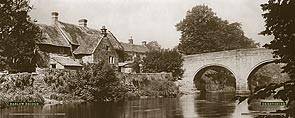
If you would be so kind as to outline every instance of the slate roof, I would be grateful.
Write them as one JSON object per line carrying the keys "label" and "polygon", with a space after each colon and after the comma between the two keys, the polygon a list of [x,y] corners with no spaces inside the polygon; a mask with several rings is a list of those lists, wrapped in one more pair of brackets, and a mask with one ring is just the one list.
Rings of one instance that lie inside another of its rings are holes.
{"label": "slate roof", "polygon": [[78,62],[77,62],[73,59],[69,57],[59,56],[54,56],[56,57],[51,57],[52,59],[64,66],[70,66],[81,67],[82,65]]}
{"label": "slate roof", "polygon": [[[42,44],[54,45],[55,46],[70,47],[70,44],[78,46],[79,47],[72,52],[75,54],[92,54],[100,42],[102,38],[101,30],[97,30],[72,24],[71,24],[58,21],[57,22],[55,26],[42,25],[38,24],[39,25],[42,31],[42,39],[39,40],[41,41],[37,41],[37,43]],[[123,48],[116,38],[115,37],[109,30],[107,36],[110,42],[115,49],[117,49],[122,50]]]}
{"label": "slate roof", "polygon": [[124,51],[131,52],[145,53],[146,52],[150,50],[145,46],[143,45],[138,45],[126,43],[121,42],[122,48],[123,46]]}

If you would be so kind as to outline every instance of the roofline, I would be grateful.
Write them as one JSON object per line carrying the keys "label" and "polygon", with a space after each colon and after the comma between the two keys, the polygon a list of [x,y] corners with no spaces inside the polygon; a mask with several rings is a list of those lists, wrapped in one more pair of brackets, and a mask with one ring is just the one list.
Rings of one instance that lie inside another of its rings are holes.
{"label": "roofline", "polygon": [[115,40],[119,45],[119,47],[120,45],[123,50],[123,47],[116,37],[115,37],[111,31],[107,31],[115,38]]}
{"label": "roofline", "polygon": [[[68,66],[70,65],[64,65],[53,58],[50,58],[56,61],[58,63],[63,66]],[[80,67],[84,66],[80,64],[79,66],[71,65],[69,66]]]}
{"label": "roofline", "polygon": [[71,48],[68,46],[63,46],[55,45],[44,43],[35,43],[38,45],[48,45],[53,46],[60,47]]}
{"label": "roofline", "polygon": [[92,52],[90,53],[93,54],[94,53],[100,43],[104,37],[101,37],[99,41]]}

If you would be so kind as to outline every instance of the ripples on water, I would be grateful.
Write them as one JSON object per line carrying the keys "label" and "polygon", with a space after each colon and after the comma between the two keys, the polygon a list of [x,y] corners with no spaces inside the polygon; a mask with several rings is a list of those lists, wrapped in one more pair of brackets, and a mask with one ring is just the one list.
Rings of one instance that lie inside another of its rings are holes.
{"label": "ripples on water", "polygon": [[[122,103],[104,103],[106,104],[93,103],[58,105],[49,105],[34,107],[30,106],[22,107],[14,107],[7,109],[1,110],[0,113],[1,118],[53,118],[213,118],[217,117],[226,118],[252,118],[252,116],[241,116],[241,112],[249,112],[246,101],[241,104],[237,105],[237,103],[233,100],[234,94],[214,93],[205,93],[207,94],[185,95],[179,98],[153,98],[147,99],[133,100]],[[8,117],[8,113],[64,113],[67,115],[63,116],[12,116]]]}

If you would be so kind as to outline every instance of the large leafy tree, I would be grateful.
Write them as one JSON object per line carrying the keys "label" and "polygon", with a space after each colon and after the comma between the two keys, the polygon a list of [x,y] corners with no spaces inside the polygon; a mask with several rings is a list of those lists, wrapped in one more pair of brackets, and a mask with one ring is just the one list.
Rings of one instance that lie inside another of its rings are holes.
{"label": "large leafy tree", "polygon": [[178,52],[175,50],[171,50],[165,49],[167,50],[155,51],[151,51],[147,53],[145,58],[143,60],[143,72],[153,73],[164,72],[171,72],[175,80],[181,79],[182,76],[184,71],[182,68],[183,63],[182,55]]}
{"label": "large leafy tree", "polygon": [[178,48],[181,53],[189,55],[189,54],[193,54],[211,52],[219,51],[236,49],[245,48],[254,48],[259,44],[255,44],[254,41],[244,36],[244,33],[241,28],[241,24],[237,23],[231,23],[216,16],[212,9],[207,6],[203,5],[198,5],[194,7],[189,11],[188,10],[186,17],[176,25],[177,30],[181,32],[181,36],[180,41]]}
{"label": "large leafy tree", "polygon": [[0,3],[0,48],[1,66],[1,70],[6,69],[12,71],[33,71],[36,65],[34,60],[35,54],[35,40],[40,37],[40,31],[38,27],[32,23],[31,19],[28,13],[31,9],[27,0],[1,0]]}
{"label": "large leafy tree", "polygon": [[289,73],[291,80],[284,83],[276,84],[271,84],[256,90],[254,95],[250,96],[249,102],[254,99],[261,98],[266,98],[273,94],[275,98],[279,98],[285,101],[288,101],[288,109],[283,111],[289,115],[295,117],[295,78],[294,80],[295,73],[295,14],[292,12],[295,11],[295,0],[270,0],[266,3],[261,5],[263,12],[264,10],[263,16],[265,20],[265,30],[260,34],[267,35],[273,35],[274,39],[270,43],[265,45],[265,47],[269,48],[274,50],[275,57],[279,57],[276,62],[280,63],[284,63],[287,65],[283,67],[284,72]]}
{"label": "large leafy tree", "polygon": [[266,3],[261,5],[262,9],[264,12],[263,16],[265,20],[265,25],[266,29],[260,34],[267,35],[273,35],[274,39],[270,43],[265,45],[265,47],[269,48],[274,50],[274,55],[280,59],[276,59],[278,63],[284,63],[287,65],[283,67],[284,72],[289,73],[291,80],[286,82],[282,84],[271,85],[262,89],[264,90],[259,92],[262,94],[257,94],[254,98],[257,96],[260,97],[271,91],[275,90],[278,88],[283,87],[283,89],[277,92],[278,93],[274,96],[283,100],[288,100],[288,104],[289,108],[286,112],[294,117],[295,115],[295,78],[294,80],[295,74],[295,14],[291,11],[295,11],[295,0],[270,0]]}
{"label": "large leafy tree", "polygon": [[284,67],[283,66],[284,72],[290,73],[291,78],[294,78],[295,74],[295,14],[292,12],[295,11],[295,1],[291,0],[269,0],[267,4],[262,4],[262,10],[266,12],[262,15],[265,19],[265,25],[266,29],[260,34],[267,35],[273,35],[275,39],[271,41],[270,44],[266,44],[265,47],[268,48],[273,49],[276,57],[281,57],[276,61],[280,63],[284,63],[288,64]]}

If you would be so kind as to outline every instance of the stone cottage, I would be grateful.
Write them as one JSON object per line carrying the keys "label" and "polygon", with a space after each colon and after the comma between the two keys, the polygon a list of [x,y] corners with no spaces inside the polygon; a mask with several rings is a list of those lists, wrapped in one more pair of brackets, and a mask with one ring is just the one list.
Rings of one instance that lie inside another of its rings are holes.
{"label": "stone cottage", "polygon": [[42,38],[37,41],[38,49],[43,55],[42,59],[43,63],[43,67],[57,68],[60,69],[78,69],[82,67],[81,63],[95,63],[102,60],[114,66],[118,66],[119,57],[116,50],[123,50],[123,47],[113,34],[104,27],[99,30],[89,28],[87,25],[87,19],[82,19],[78,21],[79,25],[71,24],[59,21],[57,12],[52,12],[52,25],[37,24],[40,28],[42,32]]}

